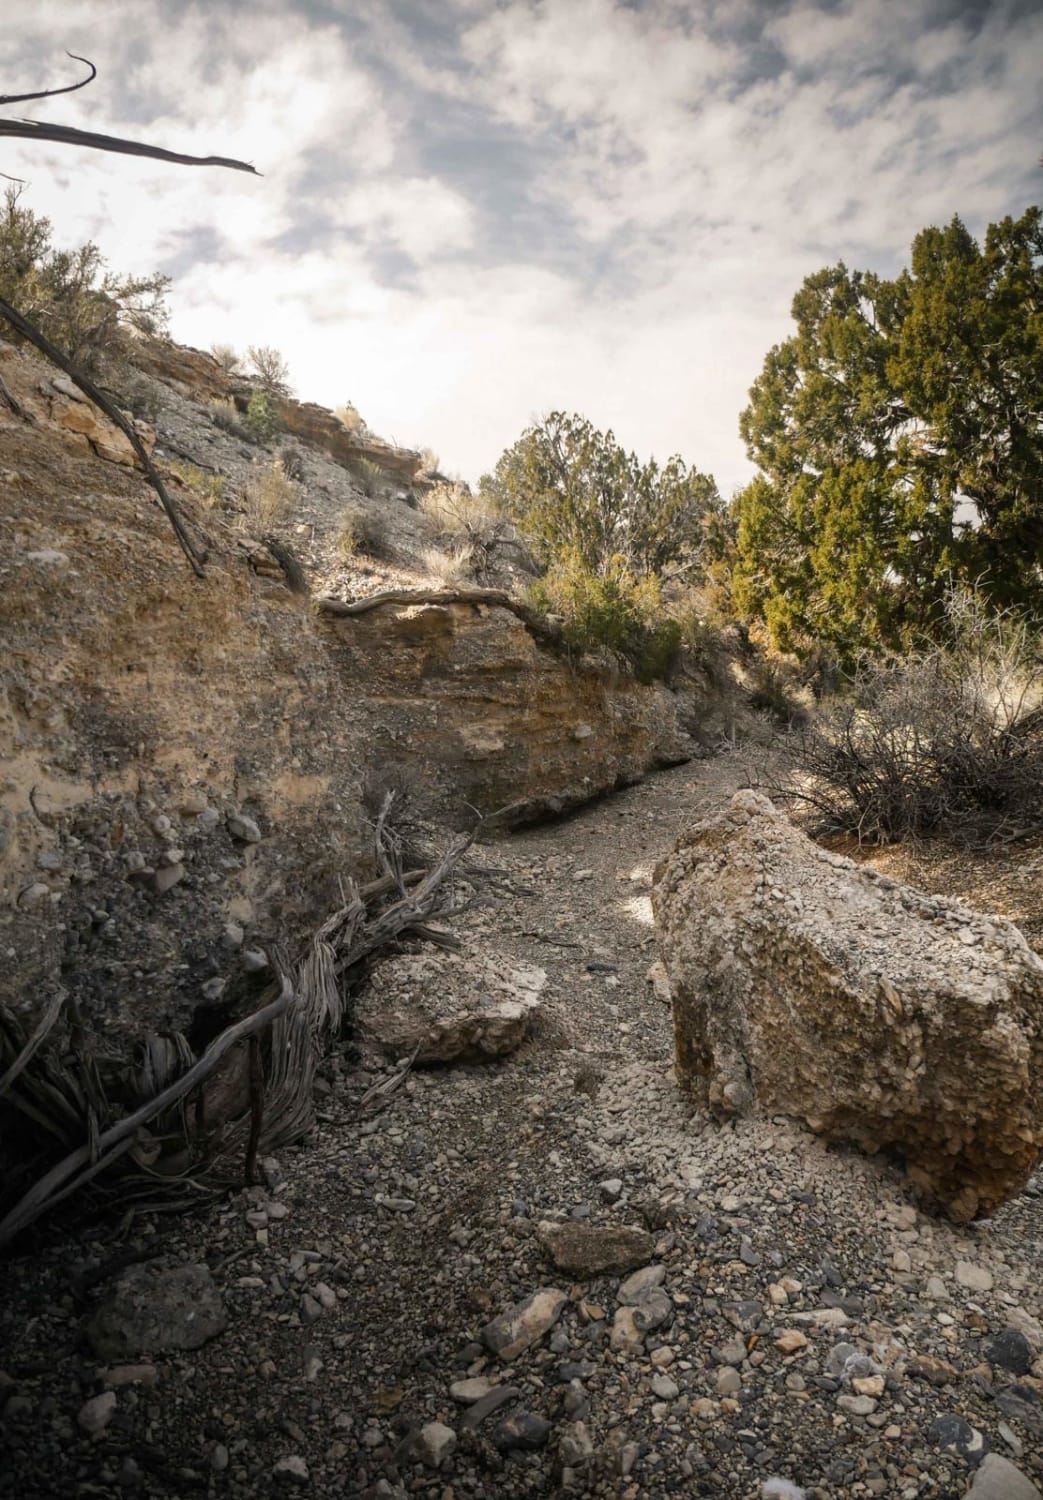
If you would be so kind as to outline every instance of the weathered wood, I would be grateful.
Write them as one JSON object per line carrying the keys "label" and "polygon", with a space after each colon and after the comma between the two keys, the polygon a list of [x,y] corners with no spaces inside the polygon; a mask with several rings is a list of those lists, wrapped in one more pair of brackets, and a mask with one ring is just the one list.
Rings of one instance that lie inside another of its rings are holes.
{"label": "weathered wood", "polygon": [[440,590],[391,590],[348,601],[324,597],[315,602],[320,613],[337,618],[359,616],[387,606],[446,606],[457,603],[502,607],[518,617],[534,637],[558,645],[562,638],[561,627],[555,621],[524,604],[502,590],[475,587]]}

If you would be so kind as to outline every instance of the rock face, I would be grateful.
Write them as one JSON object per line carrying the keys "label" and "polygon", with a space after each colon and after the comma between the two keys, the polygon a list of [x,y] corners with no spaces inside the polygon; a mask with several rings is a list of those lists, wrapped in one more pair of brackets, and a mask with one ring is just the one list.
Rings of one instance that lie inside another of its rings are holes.
{"label": "rock face", "polygon": [[473,951],[455,952],[431,948],[414,955],[398,955],[377,963],[355,1007],[355,1022],[361,1036],[394,1057],[415,1054],[418,1065],[494,1059],[507,1055],[522,1043],[537,1010],[547,976],[544,970],[531,965],[511,964],[492,955]]}
{"label": "rock face", "polygon": [[221,1298],[207,1267],[190,1263],[167,1268],[145,1264],[132,1267],[123,1274],[86,1324],[87,1337],[96,1355],[103,1360],[125,1360],[147,1353],[195,1349],[222,1331],[227,1321]]}
{"label": "rock face", "polygon": [[756,1108],[800,1117],[814,1130],[872,1152],[890,1147],[904,1158],[913,1185],[959,1221],[988,1214],[1023,1187],[1043,1150],[1043,963],[1012,924],[894,883],[812,844],[762,795],[741,791],[725,812],[688,831],[656,871],[653,899],[661,951],[673,993],[677,1068],[681,1083],[699,1092],[717,1115],[743,1114]]}
{"label": "rock face", "polygon": [[[89,1027],[130,1038],[159,1026],[185,1030],[215,981],[239,985],[239,966],[222,939],[230,921],[243,931],[246,955],[277,936],[291,951],[338,902],[342,874],[364,870],[372,840],[361,801],[364,787],[389,776],[413,787],[413,811],[421,818],[464,824],[470,804],[487,813],[515,803],[514,820],[577,804],[690,751],[672,694],[599,670],[576,668],[500,606],[387,604],[347,620],[321,616],[282,582],[252,572],[231,523],[184,491],[179,498],[190,531],[208,547],[206,578],[192,577],[144,476],[120,460],[119,432],[56,383],[62,379],[29,352],[0,342],[0,375],[27,416],[0,407],[0,941],[17,956],[0,976],[0,1000],[22,1013],[27,1026],[60,986],[69,991]],[[227,388],[223,373],[210,356],[169,349],[163,377],[179,379],[199,397]]]}

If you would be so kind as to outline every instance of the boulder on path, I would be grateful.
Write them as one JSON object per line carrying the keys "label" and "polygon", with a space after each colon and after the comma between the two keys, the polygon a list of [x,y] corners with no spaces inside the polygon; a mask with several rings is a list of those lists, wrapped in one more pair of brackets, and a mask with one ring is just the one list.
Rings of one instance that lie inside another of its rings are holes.
{"label": "boulder on path", "polygon": [[726,810],[689,830],[657,868],[652,896],[660,947],[673,992],[677,1076],[721,1117],[762,1110],[795,1116],[831,1139],[901,1154],[914,1187],[958,1221],[990,1214],[1026,1184],[1043,1150],[1043,964],[1011,922],[976,914],[957,902],[917,892],[812,844],[764,796],[745,790],[734,797]]}
{"label": "boulder on path", "polygon": [[355,1020],[361,1036],[395,1058],[415,1053],[418,1065],[497,1059],[520,1046],[540,1005],[540,996],[548,976],[542,969],[476,950],[452,951],[428,949],[418,954],[395,955],[376,964],[356,1005]]}
{"label": "boulder on path", "polygon": [[206,1265],[182,1264],[169,1267],[151,1263],[133,1266],[123,1273],[86,1323],[86,1334],[95,1354],[102,1360],[128,1360],[145,1353],[155,1354],[165,1350],[192,1350],[224,1330],[227,1320],[220,1294]]}
{"label": "boulder on path", "polygon": [[626,1225],[599,1225],[570,1220],[563,1222],[542,1221],[537,1226],[536,1235],[547,1256],[557,1268],[579,1277],[627,1271],[646,1262],[654,1249],[654,1237],[641,1227]]}

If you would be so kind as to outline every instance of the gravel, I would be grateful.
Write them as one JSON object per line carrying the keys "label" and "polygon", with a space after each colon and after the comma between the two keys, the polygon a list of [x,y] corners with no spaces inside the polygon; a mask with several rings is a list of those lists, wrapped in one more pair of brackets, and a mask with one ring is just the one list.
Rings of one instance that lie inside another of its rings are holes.
{"label": "gravel", "polygon": [[[1043,1260],[1034,1187],[987,1223],[957,1226],[922,1215],[893,1164],[824,1143],[781,1117],[715,1126],[679,1095],[671,1075],[671,1019],[647,975],[655,955],[647,894],[652,864],[688,819],[737,785],[742,767],[725,757],[662,775],[564,821],[486,848],[481,856],[497,873],[462,920],[472,937],[548,972],[544,1006],[530,1039],[505,1061],[413,1072],[382,1112],[360,1125],[359,1100],[395,1063],[348,1051],[328,1059],[315,1131],[300,1148],[265,1164],[266,1181],[197,1214],[157,1215],[145,1207],[68,1237],[47,1226],[7,1264],[0,1320],[0,1419],[7,1460],[0,1493],[22,1496],[389,1496],[420,1494],[463,1500],[548,1496],[659,1497],[950,1500],[1011,1464],[1030,1487],[1043,1474]],[[82,1330],[134,1256],[208,1268],[228,1322],[197,1349],[135,1348],[133,1366],[113,1366],[92,1353]],[[548,1224],[639,1229],[651,1249],[636,1271],[561,1272],[547,1257]]]}

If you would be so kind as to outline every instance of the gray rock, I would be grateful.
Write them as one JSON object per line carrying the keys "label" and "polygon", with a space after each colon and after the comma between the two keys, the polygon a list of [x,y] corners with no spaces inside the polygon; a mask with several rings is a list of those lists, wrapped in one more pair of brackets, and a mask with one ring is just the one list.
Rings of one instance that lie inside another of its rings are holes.
{"label": "gray rock", "polygon": [[501,1451],[535,1451],[544,1447],[550,1435],[551,1425],[549,1421],[533,1413],[523,1411],[499,1422],[493,1430],[492,1437],[493,1444]]}
{"label": "gray rock", "polygon": [[646,1289],[660,1287],[665,1280],[666,1270],[662,1264],[652,1264],[635,1271],[620,1284],[617,1293],[617,1300],[624,1305],[630,1305],[636,1302]]}
{"label": "gray rock", "polygon": [[676,1381],[664,1374],[656,1374],[651,1381],[651,1387],[653,1392],[659,1399],[667,1401],[675,1400],[680,1393],[680,1389]]}
{"label": "gray rock", "polygon": [[470,1430],[476,1430],[486,1419],[503,1406],[520,1398],[521,1392],[517,1387],[506,1385],[495,1388],[468,1408],[461,1421],[461,1427]]}
{"label": "gray rock", "polygon": [[438,1469],[456,1448],[457,1440],[456,1433],[450,1427],[440,1422],[436,1421],[425,1424],[421,1429],[416,1439],[415,1450],[417,1456],[428,1468]]}
{"label": "gray rock", "polygon": [[304,1459],[298,1455],[291,1455],[278,1460],[273,1467],[272,1473],[277,1480],[289,1484],[303,1484],[309,1481],[309,1472],[308,1467]]}
{"label": "gray rock", "polygon": [[636,1226],[595,1225],[572,1220],[564,1223],[541,1222],[537,1227],[537,1238],[554,1265],[572,1275],[582,1277],[604,1273],[625,1271],[646,1261],[654,1248],[654,1239],[647,1231]]}
{"label": "gray rock", "polygon": [[992,1273],[985,1267],[969,1262],[961,1260],[956,1263],[955,1273],[957,1283],[964,1288],[975,1291],[987,1292],[993,1290],[994,1280]]}
{"label": "gray rock", "polygon": [[117,1398],[114,1391],[108,1390],[88,1400],[80,1409],[77,1416],[77,1422],[81,1429],[91,1437],[97,1437],[107,1428],[116,1410]]}
{"label": "gray rock", "polygon": [[199,1263],[167,1267],[151,1263],[134,1266],[124,1272],[86,1323],[86,1336],[99,1359],[121,1361],[169,1349],[195,1349],[224,1330],[227,1321],[220,1295],[208,1269]]}
{"label": "gray rock", "polygon": [[262,841],[262,834],[257,822],[243,813],[230,813],[227,819],[227,827],[232,837],[242,842],[255,843]]}
{"label": "gray rock", "polygon": [[490,1394],[496,1387],[493,1381],[486,1377],[482,1376],[462,1380],[452,1383],[449,1388],[449,1393],[453,1401],[463,1405],[472,1405]]}
{"label": "gray rock", "polygon": [[553,1287],[545,1287],[538,1290],[490,1322],[482,1332],[482,1338],[487,1347],[501,1359],[509,1362],[548,1333],[560,1316],[568,1300],[565,1293]]}
{"label": "gray rock", "polygon": [[1012,1328],[1005,1328],[985,1345],[986,1357],[991,1363],[1016,1374],[1023,1375],[1029,1372],[1032,1362],[1032,1350],[1028,1340],[1019,1330]]}
{"label": "gray rock", "polygon": [[1043,1500],[1043,1496],[1037,1486],[1013,1464],[1001,1455],[990,1453],[983,1458],[965,1500]]}

